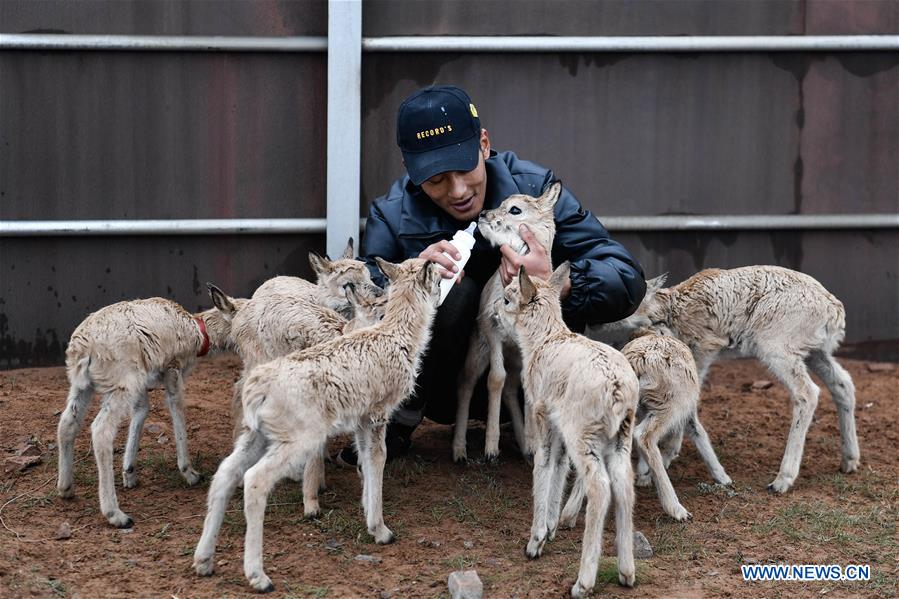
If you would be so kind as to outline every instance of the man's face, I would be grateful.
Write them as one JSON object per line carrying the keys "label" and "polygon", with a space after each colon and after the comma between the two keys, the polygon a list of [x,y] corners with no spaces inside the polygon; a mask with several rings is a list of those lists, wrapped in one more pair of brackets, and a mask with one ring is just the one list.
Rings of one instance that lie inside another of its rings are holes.
{"label": "man's face", "polygon": [[438,174],[423,182],[421,188],[431,200],[454,219],[460,221],[468,221],[475,220],[484,207],[487,179],[486,174],[485,161],[489,156],[490,144],[486,129],[482,129],[480,141],[480,148],[478,165],[469,172],[453,171]]}

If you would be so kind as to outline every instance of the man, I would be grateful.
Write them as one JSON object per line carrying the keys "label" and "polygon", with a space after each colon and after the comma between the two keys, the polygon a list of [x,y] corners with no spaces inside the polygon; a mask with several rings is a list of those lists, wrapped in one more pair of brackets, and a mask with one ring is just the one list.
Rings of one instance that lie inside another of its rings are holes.
{"label": "man", "polygon": [[[551,170],[517,158],[513,152],[496,153],[491,148],[487,130],[482,128],[475,105],[464,91],[451,85],[421,89],[401,103],[397,118],[397,141],[408,173],[371,205],[361,251],[375,281],[382,286],[386,283],[374,260],[376,256],[395,262],[418,256],[445,267],[444,278],[451,278],[457,268],[444,252],[458,259],[460,254],[448,241],[456,231],[477,220],[481,211],[497,207],[508,196],[520,193],[538,197],[556,179]],[[530,275],[548,279],[554,264],[571,261],[571,279],[562,291],[563,315],[571,328],[581,332],[587,323],[612,322],[634,313],[645,293],[644,274],[639,264],[564,187],[555,207],[556,233],[550,258],[524,226],[520,232],[532,251],[521,257],[506,245],[496,250],[476,232],[476,244],[460,278],[438,311],[432,331],[432,341],[423,362],[415,393],[394,416],[387,432],[388,459],[408,451],[412,432],[424,415],[445,425],[455,422],[457,378],[464,361],[470,337],[475,328],[481,289],[499,266],[503,285],[507,285],[523,265]],[[485,376],[476,388],[470,413],[483,413],[486,395]],[[341,461],[356,464],[352,447],[340,453]]]}

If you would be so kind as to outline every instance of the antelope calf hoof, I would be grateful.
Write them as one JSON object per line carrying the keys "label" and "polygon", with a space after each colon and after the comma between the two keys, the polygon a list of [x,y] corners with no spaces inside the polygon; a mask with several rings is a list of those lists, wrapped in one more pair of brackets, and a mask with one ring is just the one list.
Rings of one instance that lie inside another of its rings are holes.
{"label": "antelope calf hoof", "polygon": [[635,573],[632,571],[628,572],[619,572],[619,585],[627,587],[633,587],[635,582]]}
{"label": "antelope calf hoof", "polygon": [[783,480],[779,477],[767,486],[767,490],[772,493],[783,494],[790,490],[792,483],[787,482]]}
{"label": "antelope calf hoof", "polygon": [[572,517],[568,517],[564,516],[560,519],[560,526],[564,528],[572,529],[576,527],[577,514]]}
{"label": "antelope calf hoof", "polygon": [[570,596],[574,599],[580,599],[589,595],[592,591],[592,587],[589,588],[584,586],[579,582],[576,582],[572,587],[570,592]]}
{"label": "antelope calf hoof", "polygon": [[131,471],[124,471],[122,477],[123,475],[123,488],[135,488],[138,484],[138,477],[136,473],[131,468]]}
{"label": "antelope calf hoof", "polygon": [[525,554],[527,558],[533,560],[538,558],[541,556],[543,548],[545,544],[545,539],[541,540],[531,539],[528,544],[525,550]]}
{"label": "antelope calf hoof", "polygon": [[202,476],[191,467],[187,467],[182,473],[186,481],[189,486],[194,486],[202,480]]}
{"label": "antelope calf hoof", "polygon": [[844,458],[841,465],[841,471],[844,473],[849,473],[854,472],[859,468],[860,458],[848,459]]}
{"label": "antelope calf hoof", "polygon": [[487,453],[484,458],[486,463],[491,465],[495,465],[499,463],[499,452],[495,453]]}
{"label": "antelope calf hoof", "polygon": [[263,574],[248,576],[249,584],[257,591],[264,593],[268,593],[274,591],[275,587],[267,575]]}
{"label": "antelope calf hoof", "polygon": [[194,556],[193,568],[198,575],[203,576],[210,576],[214,571],[214,563],[213,556],[203,558]]}
{"label": "antelope calf hoof", "polygon": [[715,482],[725,486],[729,486],[733,484],[732,480],[727,474],[723,474],[723,475],[715,478]]}
{"label": "antelope calf hoof", "polygon": [[125,529],[133,528],[134,523],[131,517],[120,511],[107,517],[109,523],[116,528]]}
{"label": "antelope calf hoof", "polygon": [[648,487],[652,485],[652,480],[650,475],[646,475],[640,474],[635,479],[635,486],[640,487]]}
{"label": "antelope calf hoof", "polygon": [[688,511],[681,505],[677,505],[674,509],[670,510],[666,510],[673,519],[677,521],[682,522],[692,519],[692,514]]}
{"label": "antelope calf hoof", "polygon": [[75,495],[74,492],[74,488],[71,484],[65,488],[58,488],[58,493],[61,498],[67,500],[73,499]]}
{"label": "antelope calf hoof", "polygon": [[308,519],[312,519],[316,518],[321,515],[321,510],[319,506],[315,505],[305,509],[304,512],[304,518]]}
{"label": "antelope calf hoof", "polygon": [[382,531],[378,531],[371,533],[375,540],[376,544],[383,545],[390,544],[394,542],[395,538],[394,534],[390,530],[385,527]]}
{"label": "antelope calf hoof", "polygon": [[454,450],[453,455],[453,459],[454,463],[461,465],[466,465],[468,462],[467,453],[464,449],[460,451]]}

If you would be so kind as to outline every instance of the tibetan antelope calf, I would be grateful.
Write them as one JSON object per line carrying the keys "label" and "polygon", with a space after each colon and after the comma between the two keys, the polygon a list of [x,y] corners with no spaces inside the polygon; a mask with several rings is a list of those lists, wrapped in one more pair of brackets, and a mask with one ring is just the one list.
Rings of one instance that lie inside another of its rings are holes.
{"label": "tibetan antelope calf", "polygon": [[[329,341],[354,330],[377,323],[384,315],[386,298],[373,283],[370,287],[379,291],[374,296],[367,286],[361,283],[359,289],[367,289],[363,294],[351,282],[344,291],[354,317],[349,321],[335,311],[311,299],[309,295],[271,292],[254,295],[233,319],[232,334],[236,350],[243,362],[243,370],[236,384],[232,409],[236,422],[235,438],[243,427],[241,395],[244,380],[256,366],[291,353]],[[304,515],[311,517],[319,513],[318,493],[324,486],[325,478],[324,455],[309,460],[306,464],[303,477]]]}
{"label": "tibetan antelope calf", "polygon": [[[505,403],[510,414],[517,442],[524,455],[532,453],[518,401],[521,361],[513,331],[506,330],[495,317],[494,305],[503,293],[502,279],[498,270],[489,280],[482,291],[476,329],[472,336],[465,363],[458,382],[459,394],[453,442],[453,458],[459,463],[467,458],[466,437],[470,406],[475,385],[488,366],[488,413],[486,426],[485,457],[490,462],[499,456],[499,426],[501,401]],[[555,182],[541,196],[513,195],[506,199],[495,209],[482,212],[478,222],[478,230],[495,248],[506,243],[522,256],[530,250],[519,234],[519,227],[524,223],[549,255],[555,234],[554,208],[561,191],[561,183]]]}
{"label": "tibetan antelope calf", "polygon": [[527,409],[533,411],[536,446],[533,475],[533,523],[525,554],[530,558],[541,556],[546,540],[554,537],[558,525],[561,500],[569,459],[584,482],[587,499],[586,521],[578,579],[571,589],[571,597],[583,597],[593,589],[602,547],[602,531],[610,500],[614,498],[616,513],[616,540],[620,584],[631,587],[634,583],[633,538],[632,514],[634,495],[631,455],[633,427],[638,400],[638,381],[629,363],[621,353],[606,345],[571,332],[562,319],[559,294],[571,271],[566,261],[552,275],[548,283],[528,277],[524,270],[506,288],[494,309],[504,324],[516,331],[523,361],[523,380]]}
{"label": "tibetan antelope calf", "polygon": [[137,485],[135,468],[140,436],[149,408],[148,390],[162,384],[166,391],[166,403],[171,415],[177,453],[178,468],[189,485],[197,484],[201,476],[191,467],[183,409],[183,383],[198,358],[210,351],[230,348],[230,318],[247,300],[229,298],[217,288],[209,285],[216,308],[192,315],[175,302],[162,298],[154,298],[121,302],[102,308],[88,316],[73,332],[66,351],[66,363],[70,389],[66,406],[61,414],[58,429],[59,465],[57,489],[60,496],[70,499],[73,495],[73,453],[74,443],[94,392],[103,396],[101,408],[92,424],[92,444],[97,464],[101,512],[114,527],[131,528],[133,520],[119,509],[113,479],[113,445],[119,425],[126,416],[132,415],[123,462],[123,487],[130,488]]}
{"label": "tibetan antelope calf", "polygon": [[758,359],[790,390],[793,408],[786,448],[777,477],[768,486],[769,490],[782,494],[793,486],[799,471],[806,435],[818,402],[819,388],[810,377],[808,369],[817,374],[828,388],[836,405],[842,441],[842,472],[850,473],[859,467],[859,451],[854,414],[855,390],[851,377],[832,356],[845,335],[845,312],[842,303],[813,278],[805,274],[775,266],[749,266],[729,270],[707,269],[672,287],[663,288],[665,276],[649,281],[645,298],[636,312],[616,326],[665,328],[689,347],[694,357],[701,384],[711,364],[722,350],[728,348]]}
{"label": "tibetan antelope calf", "polygon": [[[648,329],[642,331],[621,350],[638,377],[640,392],[634,440],[639,456],[636,484],[640,486],[647,486],[654,480],[664,512],[680,522],[692,516],[679,502],[666,470],[679,451],[680,441],[686,428],[716,483],[728,485],[732,481],[719,462],[707,434],[698,417],[700,390],[699,379],[692,354],[684,343],[670,336]],[[574,527],[583,498],[583,480],[577,479],[560,518],[564,526]]]}
{"label": "tibetan antelope calf", "polygon": [[384,523],[382,505],[383,470],[386,458],[385,431],[391,415],[412,392],[422,356],[428,344],[439,295],[439,266],[414,258],[397,265],[378,259],[378,264],[390,282],[384,317],[379,323],[254,368],[245,381],[242,394],[245,429],[237,440],[235,450],[222,462],[211,483],[203,532],[194,555],[193,567],[199,575],[212,574],[216,541],[229,498],[242,477],[246,525],[244,572],[254,590],[269,591],[274,587],[263,569],[262,554],[263,519],[268,495],[279,479],[298,476],[307,461],[320,454],[329,436],[346,431],[354,431],[363,480],[362,498],[368,531],[380,545],[393,541],[393,534]]}
{"label": "tibetan antelope calf", "polygon": [[371,280],[369,271],[364,262],[354,259],[353,238],[349,238],[347,246],[339,259],[333,261],[326,257],[321,257],[310,251],[309,262],[316,275],[316,284],[298,277],[288,276],[277,276],[264,282],[253,294],[253,298],[261,297],[272,294],[302,296],[310,301],[338,312],[347,319],[353,318],[352,307],[347,296],[347,289],[355,288],[363,293],[377,294],[377,287]]}

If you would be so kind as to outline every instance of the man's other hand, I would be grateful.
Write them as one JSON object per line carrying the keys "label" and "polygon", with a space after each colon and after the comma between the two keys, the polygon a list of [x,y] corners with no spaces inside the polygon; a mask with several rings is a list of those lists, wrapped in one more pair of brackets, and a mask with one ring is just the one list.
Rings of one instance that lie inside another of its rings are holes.
{"label": "man's other hand", "polygon": [[[461,259],[461,254],[458,249],[447,240],[442,240],[429,246],[419,254],[419,258],[435,263],[443,267],[440,273],[442,277],[448,279],[452,278],[459,269],[454,263],[446,254],[457,260]],[[461,274],[459,279],[461,281]]]}
{"label": "man's other hand", "polygon": [[552,272],[550,257],[525,224],[519,226],[519,234],[528,246],[530,253],[523,255],[517,254],[509,245],[505,244],[500,247],[501,257],[500,274],[504,286],[508,285],[518,275],[520,267],[524,266],[526,271],[529,276],[548,280]]}

